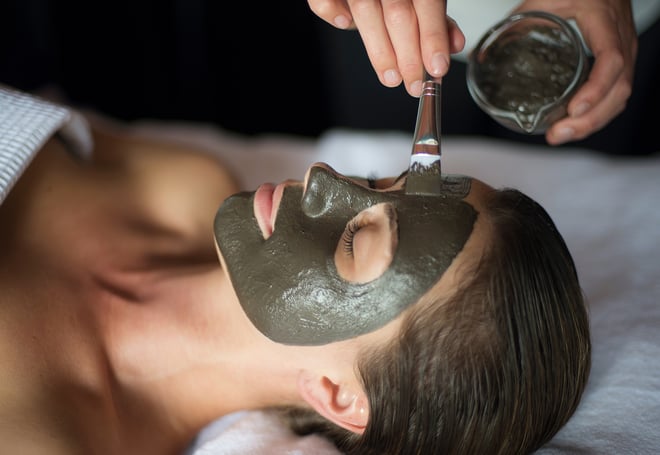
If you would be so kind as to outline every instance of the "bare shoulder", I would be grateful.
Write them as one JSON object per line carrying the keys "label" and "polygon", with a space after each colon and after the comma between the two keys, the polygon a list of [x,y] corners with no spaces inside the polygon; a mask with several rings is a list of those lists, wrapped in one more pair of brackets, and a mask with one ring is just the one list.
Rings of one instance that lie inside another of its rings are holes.
{"label": "bare shoulder", "polygon": [[98,165],[117,170],[122,176],[122,183],[130,194],[125,195],[137,203],[145,215],[155,219],[159,219],[176,230],[190,231],[208,230],[217,209],[225,198],[238,191],[239,186],[236,179],[222,161],[205,151],[161,139],[147,138],[132,133],[131,128],[108,128],[103,125],[93,124],[95,148],[94,158]]}
{"label": "bare shoulder", "polygon": [[[235,179],[221,162],[203,152],[164,142],[148,141],[115,131],[94,130],[95,148],[91,162],[81,162],[68,153],[57,139],[51,140],[38,154],[0,208],[0,248],[6,259],[12,252],[19,262],[26,262],[26,251],[34,251],[35,260],[48,257],[81,261],[90,256],[104,258],[121,256],[122,261],[133,261],[138,257],[191,254],[203,251],[216,261],[212,231],[213,219],[219,207],[226,198],[237,191]],[[0,266],[0,277],[4,274]]]}
{"label": "bare shoulder", "polygon": [[116,123],[110,124],[97,121],[91,121],[95,146],[95,161],[100,164],[120,167],[141,179],[151,179],[160,180],[166,177],[172,186],[178,182],[209,189],[221,189],[231,193],[237,191],[238,185],[235,177],[221,160],[205,151],[192,146],[138,134],[127,124]]}

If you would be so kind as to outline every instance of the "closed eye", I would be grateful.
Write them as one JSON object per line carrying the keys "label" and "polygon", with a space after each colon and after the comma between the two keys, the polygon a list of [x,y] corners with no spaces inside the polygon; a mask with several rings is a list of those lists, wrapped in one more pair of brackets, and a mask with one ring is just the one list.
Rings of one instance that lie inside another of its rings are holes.
{"label": "closed eye", "polygon": [[396,210],[391,203],[380,203],[362,211],[347,223],[335,253],[335,263],[340,276],[350,281],[359,282],[367,282],[380,276],[387,268],[391,262],[398,242],[398,231]]}
{"label": "closed eye", "polygon": [[352,257],[354,252],[353,251],[353,245],[354,237],[357,232],[360,228],[358,221],[355,217],[350,221],[349,221],[342,235],[342,239],[344,252]]}

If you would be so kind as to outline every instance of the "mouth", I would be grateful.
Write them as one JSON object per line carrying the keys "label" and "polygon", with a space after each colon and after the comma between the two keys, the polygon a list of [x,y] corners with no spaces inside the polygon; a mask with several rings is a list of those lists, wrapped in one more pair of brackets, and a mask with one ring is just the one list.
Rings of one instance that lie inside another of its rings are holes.
{"label": "mouth", "polygon": [[268,239],[272,235],[278,208],[280,203],[285,185],[283,184],[275,185],[271,183],[264,183],[256,190],[254,197],[254,214],[264,239]]}

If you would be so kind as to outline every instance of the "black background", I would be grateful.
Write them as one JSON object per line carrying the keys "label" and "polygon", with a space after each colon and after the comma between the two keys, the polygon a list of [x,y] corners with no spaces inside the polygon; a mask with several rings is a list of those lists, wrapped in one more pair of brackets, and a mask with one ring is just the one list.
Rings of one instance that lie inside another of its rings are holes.
{"label": "black background", "polygon": [[[56,85],[73,105],[92,108],[125,120],[142,118],[202,121],[243,134],[278,133],[315,137],[330,128],[339,127],[372,130],[398,130],[412,134],[418,101],[406,94],[402,86],[391,90],[380,85],[371,67],[357,32],[336,30],[313,14],[305,0],[249,2],[231,2],[204,0],[128,0],[102,1],[3,0],[0,9],[0,82],[31,92]],[[583,141],[569,145],[615,154],[645,154],[660,151],[660,20],[640,36],[640,49],[633,92],[625,111],[603,129]],[[477,108],[466,89],[464,64],[455,60],[443,84],[442,134],[474,134],[513,139],[521,142],[544,143],[543,137],[518,134],[502,128]]]}

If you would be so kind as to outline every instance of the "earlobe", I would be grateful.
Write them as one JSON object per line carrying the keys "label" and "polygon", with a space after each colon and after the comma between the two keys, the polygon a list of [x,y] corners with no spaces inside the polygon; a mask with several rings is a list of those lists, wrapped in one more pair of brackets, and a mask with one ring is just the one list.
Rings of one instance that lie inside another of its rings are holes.
{"label": "earlobe", "polygon": [[313,407],[319,414],[341,427],[358,434],[362,434],[368,422],[369,414],[368,403],[365,395],[361,388],[346,384],[339,384],[334,382],[326,376],[317,375],[308,371],[301,371],[298,380],[298,390],[303,399]]}

